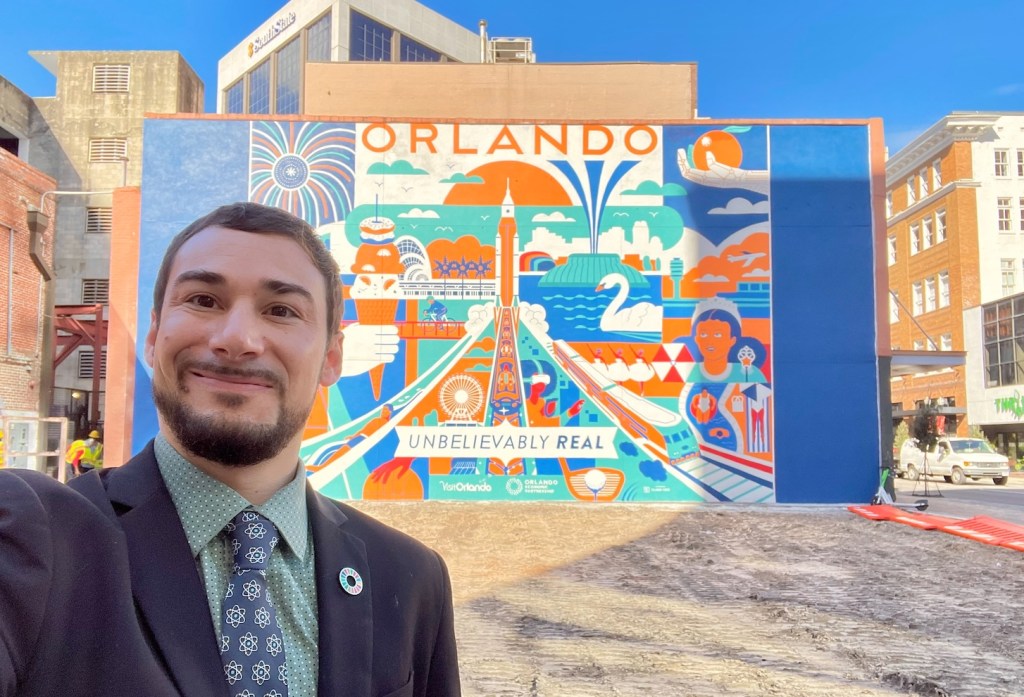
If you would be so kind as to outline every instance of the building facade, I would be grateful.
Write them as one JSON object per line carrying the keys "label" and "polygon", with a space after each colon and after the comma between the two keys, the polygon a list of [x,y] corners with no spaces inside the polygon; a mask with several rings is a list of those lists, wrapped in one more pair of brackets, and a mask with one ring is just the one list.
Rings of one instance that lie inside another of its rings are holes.
{"label": "building facade", "polygon": [[890,294],[888,307],[893,351],[968,351],[968,365],[892,379],[893,420],[909,417],[926,401],[937,402],[945,431],[966,435],[969,425],[982,425],[968,409],[968,393],[972,385],[984,386],[985,377],[977,370],[976,356],[970,356],[964,312],[969,308],[992,303],[1020,291],[1024,283],[1024,113],[980,112],[956,112],[949,114],[888,160],[886,167],[887,258]]}
{"label": "building facade", "polygon": [[[54,271],[51,302],[58,307],[108,305],[113,188],[138,184],[142,169],[143,115],[149,113],[201,113],[205,87],[179,53],[171,51],[45,51],[31,54],[56,77],[55,96],[32,99],[42,125],[27,134],[27,161],[56,180],[47,198],[56,202]],[[97,359],[92,347],[80,347],[54,370],[53,403],[57,411],[67,408],[75,395],[89,394],[91,421],[102,421],[103,396],[94,394],[93,372],[105,370],[105,352]]]}
{"label": "building facade", "polygon": [[413,0],[291,0],[224,56],[218,64],[218,113],[249,114],[308,114],[303,98],[307,64],[322,62],[481,62],[484,55],[481,36]]}
{"label": "building facade", "polygon": [[[44,319],[48,316],[46,281],[39,267],[52,268],[54,247],[52,221],[53,203],[48,201],[43,212],[50,214],[37,234],[38,243],[33,248],[27,213],[30,206],[38,204],[43,193],[54,188],[54,180],[17,157],[6,148],[0,148],[0,423],[5,439],[5,451],[34,451],[39,425],[33,420],[49,415],[45,388],[48,378],[48,363],[41,359],[49,345],[48,326]],[[23,465],[18,459],[7,457],[6,465]]]}

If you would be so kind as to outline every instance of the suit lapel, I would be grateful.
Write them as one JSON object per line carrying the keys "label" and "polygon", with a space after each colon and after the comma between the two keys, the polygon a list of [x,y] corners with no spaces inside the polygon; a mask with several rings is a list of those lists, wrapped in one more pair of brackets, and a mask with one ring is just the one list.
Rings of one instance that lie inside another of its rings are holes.
{"label": "suit lapel", "polygon": [[144,451],[109,476],[108,493],[114,507],[129,507],[119,518],[127,540],[134,596],[139,612],[152,634],[157,651],[166,663],[174,681],[183,695],[227,695],[228,690],[204,587],[172,500],[163,483],[150,445]]}
{"label": "suit lapel", "polygon": [[[353,697],[371,694],[373,654],[372,581],[363,540],[343,530],[346,517],[337,506],[307,487],[307,498],[314,539],[319,633],[319,659],[318,694],[322,697],[332,696]],[[339,572],[349,566],[362,576],[363,588],[359,594],[351,595],[343,590],[339,581]]]}

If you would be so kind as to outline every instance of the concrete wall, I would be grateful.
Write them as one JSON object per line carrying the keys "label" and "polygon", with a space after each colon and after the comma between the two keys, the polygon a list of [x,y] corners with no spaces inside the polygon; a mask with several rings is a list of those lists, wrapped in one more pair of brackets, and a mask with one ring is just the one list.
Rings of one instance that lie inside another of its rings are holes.
{"label": "concrete wall", "polygon": [[[34,138],[29,160],[33,165],[53,175],[60,191],[94,191],[109,192],[87,196],[56,195],[58,211],[54,293],[57,305],[81,305],[83,279],[110,279],[111,240],[108,234],[86,234],[86,210],[90,207],[111,207],[113,188],[139,183],[142,170],[143,114],[201,112],[203,108],[203,84],[177,51],[56,51],[31,54],[56,76],[56,95],[35,100],[41,124],[45,124],[47,138]],[[95,64],[129,64],[131,72],[128,93],[100,93],[92,91],[92,71]],[[126,137],[128,158],[125,162],[103,163],[89,162],[89,140],[102,137]],[[92,381],[77,378],[77,355],[71,355],[57,370],[55,382],[58,387],[91,390]]]}
{"label": "concrete wall", "polygon": [[408,118],[456,118],[463,121],[520,119],[538,121],[664,120],[695,117],[697,108],[697,67],[695,63],[651,64],[540,64],[518,65],[480,64],[410,64],[348,63],[344,64],[308,64],[305,91],[306,114],[374,118],[398,113]]}

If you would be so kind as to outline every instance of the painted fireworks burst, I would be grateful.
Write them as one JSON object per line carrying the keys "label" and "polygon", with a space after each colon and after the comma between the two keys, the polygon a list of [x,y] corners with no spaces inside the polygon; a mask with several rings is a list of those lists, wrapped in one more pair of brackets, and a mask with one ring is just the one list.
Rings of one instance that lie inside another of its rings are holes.
{"label": "painted fireworks burst", "polygon": [[355,155],[355,129],[353,124],[278,122],[252,122],[250,137],[250,173],[249,196],[251,201],[281,208],[301,217],[314,227],[342,219],[352,209]]}

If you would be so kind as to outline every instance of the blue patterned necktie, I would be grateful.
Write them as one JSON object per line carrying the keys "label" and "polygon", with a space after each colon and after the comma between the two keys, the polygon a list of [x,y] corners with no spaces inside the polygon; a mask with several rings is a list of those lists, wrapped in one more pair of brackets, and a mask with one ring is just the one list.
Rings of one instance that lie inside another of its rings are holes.
{"label": "blue patterned necktie", "polygon": [[222,613],[221,657],[231,697],[288,697],[287,668],[284,651],[283,634],[270,598],[266,574],[272,550],[278,543],[277,531],[272,521],[253,511],[244,509],[225,528],[233,548],[234,566],[227,588]]}

